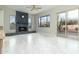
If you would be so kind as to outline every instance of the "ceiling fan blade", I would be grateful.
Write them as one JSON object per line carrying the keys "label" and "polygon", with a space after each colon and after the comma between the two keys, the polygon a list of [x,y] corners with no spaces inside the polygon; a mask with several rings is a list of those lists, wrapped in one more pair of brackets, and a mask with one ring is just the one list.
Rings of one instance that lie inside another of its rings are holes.
{"label": "ceiling fan blade", "polygon": [[30,10],[33,11],[33,9]]}
{"label": "ceiling fan blade", "polygon": [[25,7],[28,8],[32,8],[30,7]]}
{"label": "ceiling fan blade", "polygon": [[35,9],[33,8],[30,10],[33,11]]}
{"label": "ceiling fan blade", "polygon": [[31,6],[33,7],[26,7],[31,10],[30,11],[42,9],[43,8],[37,7],[34,5]]}
{"label": "ceiling fan blade", "polygon": [[39,9],[43,9],[41,8],[36,8]]}

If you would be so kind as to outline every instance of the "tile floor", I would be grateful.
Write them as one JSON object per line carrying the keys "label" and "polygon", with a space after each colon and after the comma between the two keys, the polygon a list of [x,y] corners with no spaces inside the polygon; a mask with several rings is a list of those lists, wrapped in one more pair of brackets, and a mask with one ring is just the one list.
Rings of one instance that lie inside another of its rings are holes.
{"label": "tile floor", "polygon": [[35,33],[31,33],[33,34],[29,34],[19,35],[6,37],[4,40],[3,49],[2,53],[5,54],[38,54],[36,53],[41,54],[52,54],[50,53],[55,54],[64,54],[71,53],[69,54],[79,53],[79,41],[77,40],[70,39],[66,38],[58,37],[52,37],[54,36],[51,37],[42,35]]}

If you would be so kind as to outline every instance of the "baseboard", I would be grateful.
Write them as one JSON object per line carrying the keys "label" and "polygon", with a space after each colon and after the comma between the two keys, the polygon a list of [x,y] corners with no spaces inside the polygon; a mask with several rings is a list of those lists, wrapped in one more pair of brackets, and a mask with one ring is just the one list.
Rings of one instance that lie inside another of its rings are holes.
{"label": "baseboard", "polygon": [[37,32],[35,31],[30,31],[28,32],[24,32],[12,33],[7,33],[4,35],[9,36],[20,35],[24,34],[35,33]]}

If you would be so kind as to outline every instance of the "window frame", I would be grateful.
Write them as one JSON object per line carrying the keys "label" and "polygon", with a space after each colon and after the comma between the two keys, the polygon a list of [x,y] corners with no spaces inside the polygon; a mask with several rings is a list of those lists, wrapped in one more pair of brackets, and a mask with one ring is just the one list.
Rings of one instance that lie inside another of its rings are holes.
{"label": "window frame", "polygon": [[[56,13],[57,17],[57,29],[58,27],[58,17],[59,19],[58,15],[62,13],[66,13],[66,20],[67,18],[68,20],[68,14],[67,13],[70,11],[76,10],[77,8],[78,12],[78,20],[79,18],[79,8],[78,7],[76,8],[69,9]],[[67,31],[65,29],[65,37],[67,37]],[[66,24],[67,20],[65,21],[65,26],[68,26]],[[79,19],[78,21],[78,28],[79,26]],[[79,28],[78,30],[78,37],[79,35]],[[58,35],[58,29],[57,31],[57,37]]]}
{"label": "window frame", "polygon": [[[10,15],[9,18],[10,22],[9,23],[11,24],[11,17],[14,16],[15,18],[15,25],[16,23],[16,15]],[[10,26],[10,30],[14,30],[15,29],[11,29],[11,25]],[[15,27],[16,29],[16,24]]]}
{"label": "window frame", "polygon": [[[28,29],[31,29],[32,27],[32,20],[30,16],[28,19]],[[31,26],[29,28],[29,22],[30,24],[29,19],[31,20]]]}
{"label": "window frame", "polygon": [[47,22],[51,23],[50,22],[50,19],[48,22],[48,18],[47,17],[49,16],[50,18],[50,15],[46,15],[44,16],[39,17],[39,23],[38,21],[39,27],[50,27],[50,25],[49,23],[49,26],[41,26],[42,21],[41,23],[41,21],[43,17],[46,17],[45,22],[46,20],[45,24],[47,24]]}

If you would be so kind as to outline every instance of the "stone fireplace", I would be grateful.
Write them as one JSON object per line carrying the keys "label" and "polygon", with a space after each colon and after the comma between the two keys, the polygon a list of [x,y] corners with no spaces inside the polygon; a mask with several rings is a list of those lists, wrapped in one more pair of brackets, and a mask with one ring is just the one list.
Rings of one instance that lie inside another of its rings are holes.
{"label": "stone fireplace", "polygon": [[28,13],[20,12],[21,11],[16,11],[16,31],[17,33],[22,32],[28,32]]}

